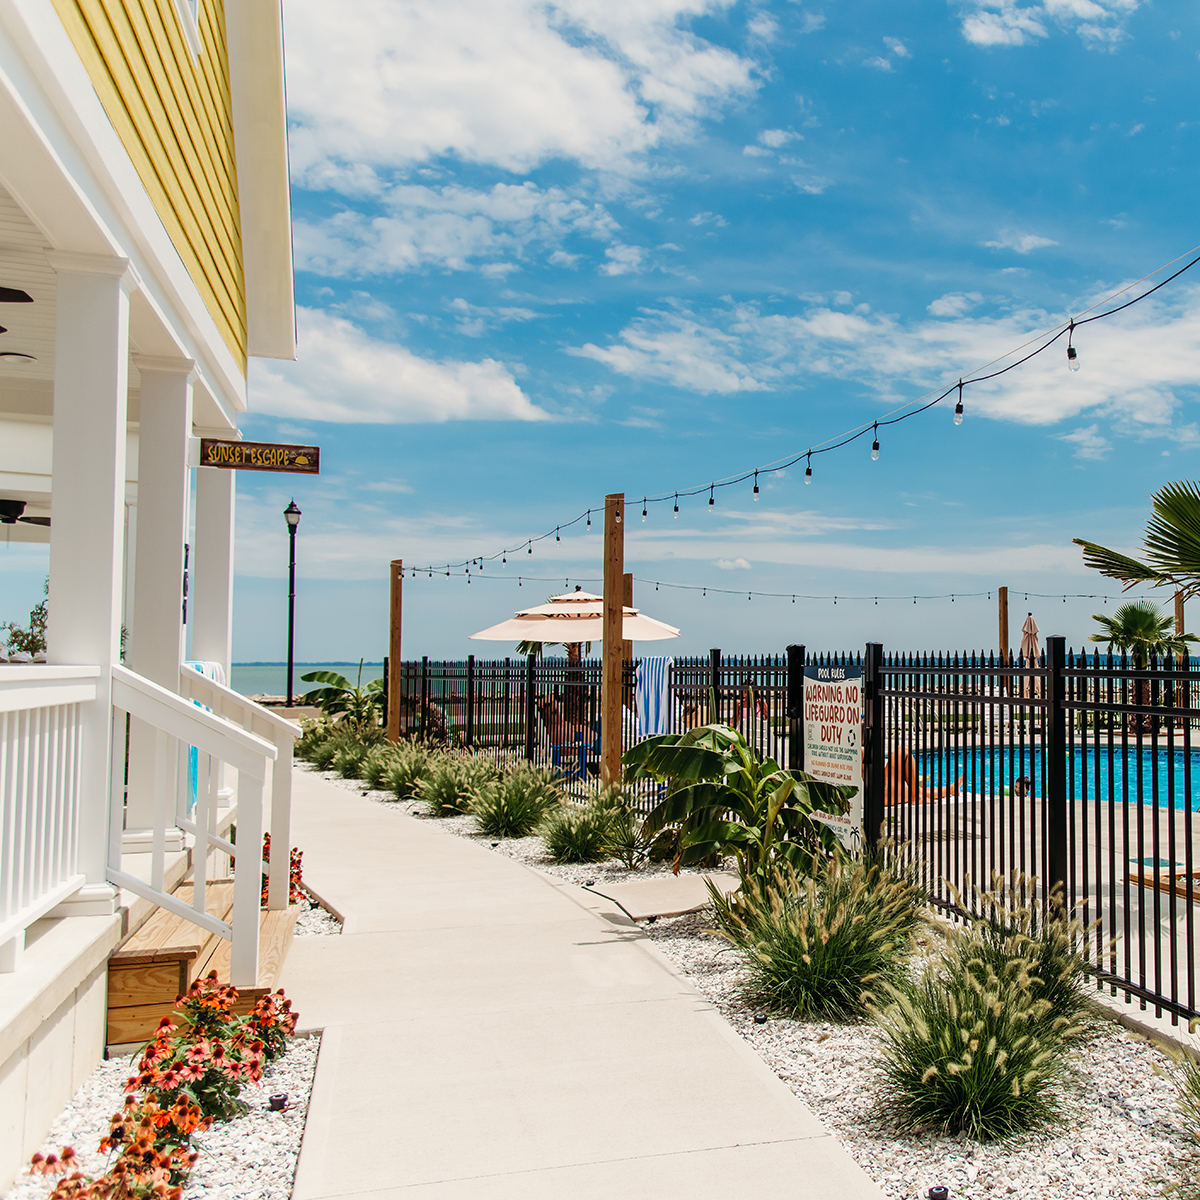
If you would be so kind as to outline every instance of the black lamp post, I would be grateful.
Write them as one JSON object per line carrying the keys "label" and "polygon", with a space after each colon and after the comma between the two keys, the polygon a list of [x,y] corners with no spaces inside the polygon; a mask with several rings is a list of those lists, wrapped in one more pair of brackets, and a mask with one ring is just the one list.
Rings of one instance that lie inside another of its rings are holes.
{"label": "black lamp post", "polygon": [[289,709],[293,704],[294,631],[296,540],[296,534],[302,513],[293,499],[284,511],[284,515],[288,528],[290,545],[289,564],[288,631],[287,676],[287,700]]}

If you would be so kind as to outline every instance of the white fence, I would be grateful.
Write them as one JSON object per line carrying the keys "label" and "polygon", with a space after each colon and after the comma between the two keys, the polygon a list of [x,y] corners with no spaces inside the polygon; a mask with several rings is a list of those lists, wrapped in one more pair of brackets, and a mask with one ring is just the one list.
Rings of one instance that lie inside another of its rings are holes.
{"label": "white fence", "polygon": [[6,666],[0,674],[0,973],[19,969],[27,928],[80,888],[85,878],[77,869],[80,790],[81,705],[96,701],[99,667],[38,666]]}

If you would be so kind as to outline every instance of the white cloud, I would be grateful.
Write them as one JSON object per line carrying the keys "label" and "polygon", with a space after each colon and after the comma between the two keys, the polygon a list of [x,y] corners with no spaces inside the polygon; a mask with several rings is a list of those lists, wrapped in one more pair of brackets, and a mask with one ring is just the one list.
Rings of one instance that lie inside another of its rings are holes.
{"label": "white cloud", "polygon": [[911,58],[911,52],[901,40],[891,37],[884,37],[883,41],[888,47],[892,53],[901,58]]}
{"label": "white cloud", "polygon": [[287,6],[287,61],[293,171],[308,187],[343,186],[338,177],[347,173],[369,187],[369,168],[396,169],[444,155],[521,172],[558,157],[595,167],[620,168],[664,140],[688,136],[697,120],[756,87],[750,61],[691,32],[690,20],[728,7],[732,0],[644,0],[637,4],[593,0],[359,0],[351,5],[328,4],[325,0],[297,0]]}
{"label": "white cloud", "polygon": [[890,59],[880,56],[874,56],[863,61],[863,65],[885,72],[891,72],[893,68]]}
{"label": "white cloud", "polygon": [[958,292],[946,294],[930,303],[926,310],[936,317],[960,317],[977,305],[982,302],[983,296],[977,292],[965,293]]}
{"label": "white cloud", "polygon": [[[731,305],[703,312],[684,309],[646,310],[604,348],[591,344],[569,351],[603,363],[620,375],[662,382],[703,395],[772,390],[783,384],[820,385],[822,380],[852,380],[875,391],[889,406],[935,388],[940,390],[1027,342],[1032,332],[1056,325],[1064,316],[1032,308],[992,317],[923,320],[905,324],[887,315],[839,311],[817,304],[796,315],[761,312],[755,305]],[[1184,401],[1200,398],[1195,362],[1200,361],[1200,288],[1178,291],[1167,300],[1155,297],[1109,321],[1077,329],[1074,339],[1082,369],[1075,374],[1066,370],[1065,338],[1015,371],[965,390],[968,419],[983,416],[1028,425],[1049,425],[1088,414],[1110,420],[1121,433],[1139,437],[1184,436],[1178,420]],[[1084,297],[1074,309],[1079,312],[1099,297]]]}
{"label": "white cloud", "polygon": [[996,239],[987,241],[981,244],[989,248],[1000,249],[1011,249],[1021,254],[1027,254],[1036,249],[1059,244],[1056,240],[1029,233],[1023,233],[1013,230],[1002,230]]}
{"label": "white cloud", "polygon": [[720,558],[714,561],[713,565],[722,570],[748,570],[752,569],[752,565],[743,557],[739,557],[731,559],[727,558]]}
{"label": "white cloud", "polygon": [[532,244],[556,245],[573,236],[608,242],[620,227],[600,204],[575,198],[559,188],[541,189],[529,182],[520,185],[498,184],[484,191],[454,185],[440,188],[407,184],[385,190],[378,200],[383,211],[373,217],[349,208],[317,224],[300,219],[294,224],[297,268],[329,276],[390,274],[431,265],[463,271],[475,265],[512,270],[511,263],[495,264],[497,256],[522,256]]}
{"label": "white cloud", "polygon": [[727,220],[720,215],[707,210],[696,214],[689,218],[689,223],[698,227],[713,223],[719,227],[723,227],[727,226]]}
{"label": "white cloud", "polygon": [[298,310],[299,340],[297,362],[291,363],[254,359],[251,364],[250,393],[252,411],[296,419],[370,424],[437,423],[453,420],[549,420],[551,415],[534,405],[519,387],[508,367],[489,357],[476,362],[430,360],[417,356],[403,346],[371,338],[348,320],[303,307]]}
{"label": "white cloud", "polygon": [[613,276],[640,272],[645,252],[639,247],[619,244],[606,249],[605,254],[608,261],[600,267],[601,273]]}
{"label": "white cloud", "polygon": [[962,15],[962,34],[967,41],[979,46],[1021,46],[1049,36],[1051,25],[1076,32],[1087,45],[1110,48],[1125,37],[1125,21],[1138,7],[1139,0],[1050,0],[1022,5],[1015,0],[969,0],[965,3],[956,3]]}
{"label": "white cloud", "polygon": [[1078,428],[1071,433],[1059,435],[1059,439],[1075,446],[1074,457],[1087,460],[1104,461],[1112,447],[1108,439],[1100,434],[1098,424],[1093,424],[1089,426]]}
{"label": "white cloud", "polygon": [[782,129],[768,129],[760,132],[757,139],[762,145],[777,149],[800,136],[791,131]]}

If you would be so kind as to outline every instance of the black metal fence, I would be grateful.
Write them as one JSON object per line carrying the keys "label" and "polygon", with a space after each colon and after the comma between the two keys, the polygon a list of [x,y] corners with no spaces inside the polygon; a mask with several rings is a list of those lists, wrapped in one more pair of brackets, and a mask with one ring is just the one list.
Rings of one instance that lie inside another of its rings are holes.
{"label": "black metal fence", "polygon": [[[881,833],[916,852],[934,903],[953,908],[953,893],[1016,871],[1038,879],[1038,902],[1057,880],[1089,929],[1086,957],[1100,985],[1177,1019],[1197,1016],[1195,904],[1200,903],[1200,864],[1197,852],[1200,752],[1191,744],[1200,719],[1200,674],[1188,660],[1133,664],[1128,658],[1068,653],[1061,638],[1049,638],[1045,653],[1033,661],[973,655],[888,654],[875,642],[858,654],[813,655],[794,645],[783,655],[675,658],[666,720],[672,732],[714,720],[739,728],[760,752],[792,767],[803,767],[803,675],[806,664],[860,668],[863,676],[863,810],[866,835]],[[599,772],[600,660],[514,659],[458,662],[408,661],[398,671],[404,734],[453,737],[468,747],[550,763],[584,780]],[[623,750],[636,742],[635,663],[626,663]]]}

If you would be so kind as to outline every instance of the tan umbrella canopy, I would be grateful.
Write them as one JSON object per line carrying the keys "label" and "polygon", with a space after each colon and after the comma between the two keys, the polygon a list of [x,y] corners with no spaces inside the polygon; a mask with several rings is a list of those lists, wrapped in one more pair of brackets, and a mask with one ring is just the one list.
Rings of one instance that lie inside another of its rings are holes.
{"label": "tan umbrella canopy", "polygon": [[[492,640],[566,643],[599,642],[603,640],[604,601],[601,596],[583,592],[574,592],[552,597],[550,602],[517,612],[511,619],[469,636],[475,640]],[[643,614],[636,608],[625,606],[623,610],[622,641],[662,640],[680,636],[680,630]]]}
{"label": "tan umbrella canopy", "polygon": [[1022,628],[1022,638],[1020,648],[1020,653],[1027,663],[1035,661],[1040,654],[1040,644],[1038,639],[1039,629],[1030,612]]}

